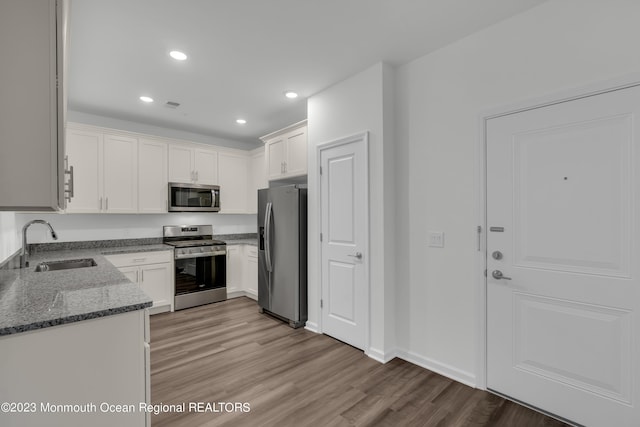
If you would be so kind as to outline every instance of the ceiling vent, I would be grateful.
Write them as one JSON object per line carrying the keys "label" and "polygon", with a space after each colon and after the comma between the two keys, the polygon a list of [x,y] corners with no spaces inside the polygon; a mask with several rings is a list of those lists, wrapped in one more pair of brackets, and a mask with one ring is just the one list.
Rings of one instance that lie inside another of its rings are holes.
{"label": "ceiling vent", "polygon": [[167,101],[165,105],[166,107],[170,108],[175,109],[180,106],[180,103],[172,101]]}

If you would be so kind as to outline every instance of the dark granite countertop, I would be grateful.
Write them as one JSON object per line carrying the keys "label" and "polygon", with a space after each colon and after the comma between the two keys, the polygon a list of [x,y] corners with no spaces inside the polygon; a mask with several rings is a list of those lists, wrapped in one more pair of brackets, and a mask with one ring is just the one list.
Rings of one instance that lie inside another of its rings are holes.
{"label": "dark granite countertop", "polygon": [[[138,245],[99,247],[35,252],[30,258],[30,267],[20,269],[0,270],[0,335],[7,335],[126,312],[144,309],[152,305],[152,300],[106,259],[103,255],[152,251],[173,250],[170,246],[159,244],[142,244]],[[93,267],[56,271],[34,272],[38,262],[92,258],[98,263]]]}
{"label": "dark granite countertop", "polygon": [[228,245],[248,244],[249,245],[257,246],[257,233],[246,233],[244,234],[239,234],[217,235],[213,237],[223,241]]}

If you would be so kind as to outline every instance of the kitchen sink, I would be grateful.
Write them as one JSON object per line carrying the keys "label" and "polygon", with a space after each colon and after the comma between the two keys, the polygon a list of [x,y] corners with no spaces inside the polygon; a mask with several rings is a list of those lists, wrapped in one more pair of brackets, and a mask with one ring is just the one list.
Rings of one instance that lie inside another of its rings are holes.
{"label": "kitchen sink", "polygon": [[42,262],[37,265],[35,272],[55,271],[60,270],[75,269],[79,268],[92,267],[97,265],[94,259],[90,258],[85,259],[68,260],[58,261],[54,261]]}

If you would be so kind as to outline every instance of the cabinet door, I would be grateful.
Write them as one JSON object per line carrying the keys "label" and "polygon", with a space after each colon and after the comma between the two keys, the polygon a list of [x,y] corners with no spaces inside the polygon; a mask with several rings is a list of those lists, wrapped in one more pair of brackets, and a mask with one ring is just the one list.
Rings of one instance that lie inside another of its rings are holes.
{"label": "cabinet door", "polygon": [[281,178],[284,172],[285,151],[286,147],[285,146],[286,142],[284,138],[280,137],[270,141],[265,146],[267,166],[267,176],[269,180],[277,179]]}
{"label": "cabinet door", "polygon": [[172,268],[170,263],[157,264],[147,265],[139,267],[140,271],[140,287],[153,301],[153,310],[162,306],[171,308],[172,305],[173,295],[171,284],[171,274]]}
{"label": "cabinet door", "polygon": [[203,149],[196,149],[193,151],[194,155],[194,167],[196,182],[199,184],[213,185],[218,184],[218,154],[216,151]]}
{"label": "cabinet door", "polygon": [[[58,209],[58,192],[63,174],[61,161],[64,154],[63,135],[58,133],[58,127],[62,127],[63,104],[62,99],[63,75],[56,76],[56,60],[63,64],[62,46],[56,43],[56,27],[60,32],[65,25],[56,26],[56,3],[52,1],[0,1],[0,56],[2,60],[0,86],[0,180],[0,206],[6,210],[27,210],[52,211]],[[61,84],[60,93],[57,93],[57,76]]]}
{"label": "cabinet door", "polygon": [[68,129],[66,137],[66,149],[69,166],[72,166],[74,171],[74,197],[67,204],[66,211],[73,213],[77,212],[96,213],[101,211],[102,168],[101,155],[103,134],[98,133]]}
{"label": "cabinet door", "polygon": [[169,170],[169,182],[188,183],[193,183],[194,177],[192,163],[192,149],[178,145],[169,145],[168,153],[169,152],[168,160]]}
{"label": "cabinet door", "polygon": [[243,259],[243,255],[241,251],[242,247],[239,245],[229,245],[227,248],[227,293],[237,292],[242,290],[242,279]]}
{"label": "cabinet door", "polygon": [[133,267],[122,267],[117,269],[124,274],[130,281],[136,284],[140,283],[139,282],[139,268],[135,266],[131,266]]}
{"label": "cabinet door", "polygon": [[167,171],[167,144],[160,142],[141,139],[138,146],[138,211],[141,213],[167,213],[168,184]]}
{"label": "cabinet door", "polygon": [[137,139],[128,137],[105,135],[104,138],[103,161],[103,183],[104,211],[111,213],[135,213],[137,209]]}
{"label": "cabinet door", "polygon": [[257,247],[250,245],[245,245],[246,253],[246,266],[244,278],[244,282],[246,294],[253,299],[257,299],[258,275],[258,268]]}
{"label": "cabinet door", "polygon": [[285,170],[285,174],[288,176],[295,176],[307,174],[307,136],[306,127],[298,129],[286,135],[286,157],[287,155]]}
{"label": "cabinet door", "polygon": [[220,213],[246,213],[247,207],[248,160],[246,156],[242,155],[226,153],[219,153],[220,190],[221,208]]}

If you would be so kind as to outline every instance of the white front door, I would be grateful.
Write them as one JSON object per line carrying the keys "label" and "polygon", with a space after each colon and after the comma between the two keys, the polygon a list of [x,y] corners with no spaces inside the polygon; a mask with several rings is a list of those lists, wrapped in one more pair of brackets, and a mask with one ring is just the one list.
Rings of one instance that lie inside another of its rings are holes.
{"label": "white front door", "polygon": [[487,121],[487,278],[487,384],[490,389],[548,412],[586,426],[640,426],[640,205],[640,132],[640,87],[634,87],[495,118]]}
{"label": "white front door", "polygon": [[368,328],[368,236],[368,205],[367,188],[368,164],[365,133],[328,148],[321,149],[320,155],[321,167],[321,230],[322,234],[321,251],[322,295],[322,331],[327,334],[356,347],[364,350],[367,344],[366,335]]}

